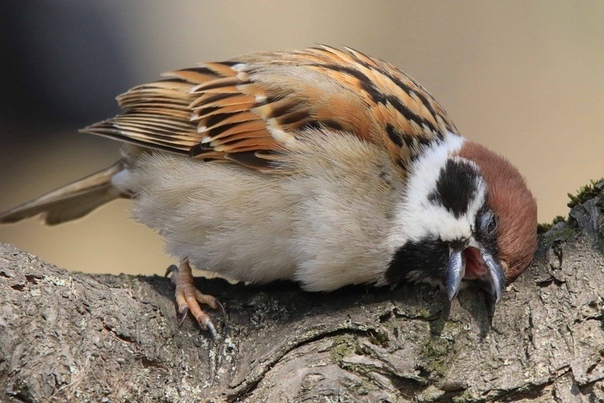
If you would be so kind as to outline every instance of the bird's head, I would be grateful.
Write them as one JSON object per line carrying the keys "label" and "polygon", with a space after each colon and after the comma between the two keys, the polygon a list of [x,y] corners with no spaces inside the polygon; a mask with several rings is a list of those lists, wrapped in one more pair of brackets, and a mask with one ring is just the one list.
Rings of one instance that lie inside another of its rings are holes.
{"label": "bird's head", "polygon": [[537,210],[535,200],[518,170],[506,159],[482,146],[455,135],[449,135],[443,141],[428,148],[411,166],[404,195],[395,213],[395,225],[389,239],[393,254],[386,276],[387,282],[418,281],[441,285],[451,300],[457,295],[463,280],[473,281],[488,291],[498,301],[507,283],[511,282],[527,268],[533,257],[537,243]]}

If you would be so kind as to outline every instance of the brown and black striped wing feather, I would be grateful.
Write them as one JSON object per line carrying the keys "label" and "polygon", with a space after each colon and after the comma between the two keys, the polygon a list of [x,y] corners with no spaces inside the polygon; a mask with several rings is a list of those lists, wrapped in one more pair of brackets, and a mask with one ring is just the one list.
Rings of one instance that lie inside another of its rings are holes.
{"label": "brown and black striped wing feather", "polygon": [[397,164],[405,171],[408,162],[421,151],[421,145],[440,139],[446,131],[456,132],[455,126],[442,108],[424,88],[393,66],[350,49],[343,51],[325,46],[290,52],[257,53],[220,63],[207,63],[198,67],[167,73],[168,79],[138,86],[119,96],[118,100],[125,113],[82,130],[151,148],[189,155],[204,160],[234,161],[254,169],[269,170],[287,148],[287,142],[296,141],[296,135],[305,129],[326,128],[334,132],[348,132],[368,141],[384,146]]}

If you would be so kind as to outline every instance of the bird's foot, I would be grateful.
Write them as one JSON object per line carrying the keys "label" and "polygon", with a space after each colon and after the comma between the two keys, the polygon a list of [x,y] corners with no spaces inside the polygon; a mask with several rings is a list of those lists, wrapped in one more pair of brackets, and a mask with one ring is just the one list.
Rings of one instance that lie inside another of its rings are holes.
{"label": "bird's foot", "polygon": [[175,296],[179,312],[182,316],[181,320],[181,324],[187,316],[188,312],[192,314],[202,328],[208,330],[213,338],[217,339],[218,335],[209,315],[202,310],[199,303],[207,305],[214,309],[219,307],[224,311],[222,304],[213,296],[201,293],[194,285],[194,280],[188,260],[185,259],[181,261],[179,268],[172,264],[166,271],[166,276],[172,274],[171,280],[176,287]]}

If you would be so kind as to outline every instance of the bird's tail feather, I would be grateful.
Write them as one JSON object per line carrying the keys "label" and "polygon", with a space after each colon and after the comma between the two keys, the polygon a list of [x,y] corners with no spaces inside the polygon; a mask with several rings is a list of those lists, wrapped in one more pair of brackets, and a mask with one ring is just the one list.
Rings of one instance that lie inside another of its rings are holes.
{"label": "bird's tail feather", "polygon": [[125,197],[110,183],[113,176],[124,170],[124,163],[120,161],[107,168],[55,190],[26,203],[4,212],[0,212],[0,223],[13,223],[23,219],[41,214],[44,222],[48,225],[53,225],[79,218],[87,214],[98,207],[119,197]]}

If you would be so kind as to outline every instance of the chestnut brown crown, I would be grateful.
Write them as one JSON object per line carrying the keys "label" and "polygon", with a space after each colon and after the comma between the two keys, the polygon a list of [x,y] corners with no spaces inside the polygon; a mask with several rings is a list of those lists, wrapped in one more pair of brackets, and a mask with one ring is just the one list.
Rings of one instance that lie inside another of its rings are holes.
{"label": "chestnut brown crown", "polygon": [[488,205],[499,217],[497,244],[501,260],[507,265],[506,278],[508,283],[513,281],[531,264],[537,245],[537,209],[536,200],[528,188],[522,175],[507,159],[474,142],[468,141],[460,151],[459,155],[475,162],[479,167],[488,186]]}

